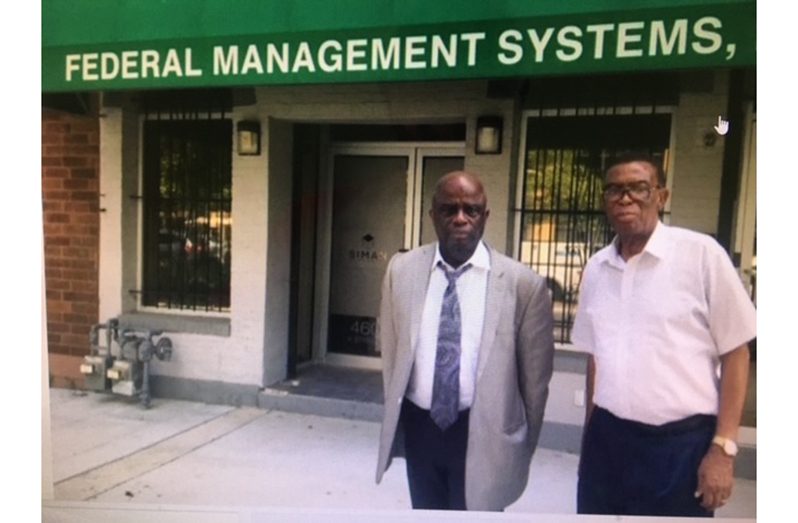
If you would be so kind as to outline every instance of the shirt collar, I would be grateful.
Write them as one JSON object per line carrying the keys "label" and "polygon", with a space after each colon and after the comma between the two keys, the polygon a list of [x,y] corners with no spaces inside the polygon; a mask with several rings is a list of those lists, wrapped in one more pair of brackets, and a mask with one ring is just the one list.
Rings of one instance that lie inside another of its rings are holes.
{"label": "shirt collar", "polygon": [[658,220],[654,230],[645,247],[644,251],[660,259],[664,258],[669,250],[667,244],[668,242],[667,227]]}
{"label": "shirt collar", "polygon": [[[668,251],[668,236],[667,227],[658,220],[653,231],[646,244],[641,254],[647,253],[659,259],[663,259]],[[605,262],[618,267],[623,267],[626,263],[623,259],[618,251],[618,236],[616,235],[607,249],[605,249],[599,252],[601,262]]]}
{"label": "shirt collar", "polygon": [[[470,264],[475,268],[486,270],[490,270],[490,255],[483,241],[480,240],[473,254],[463,265]],[[440,260],[447,268],[454,269],[454,268],[444,261],[440,251],[439,241],[436,245],[435,254],[432,265],[431,271],[435,269]]]}

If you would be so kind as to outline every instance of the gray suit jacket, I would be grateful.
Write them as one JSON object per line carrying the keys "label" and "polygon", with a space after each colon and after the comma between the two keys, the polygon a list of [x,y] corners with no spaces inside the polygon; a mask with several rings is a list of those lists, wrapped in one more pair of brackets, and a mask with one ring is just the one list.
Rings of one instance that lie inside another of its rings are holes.
{"label": "gray suit jacket", "polygon": [[[550,299],[544,279],[522,264],[489,248],[491,267],[488,277],[485,318],[478,358],[476,386],[470,414],[465,482],[466,505],[469,510],[501,510],[519,498],[527,483],[530,462],[539,437],[553,364],[553,319]],[[402,430],[398,427],[401,404],[407,388],[414,360],[414,352],[436,244],[432,243],[394,256],[389,263],[383,283],[377,342],[382,354],[385,408],[382,426],[376,479],[379,483],[392,458],[403,454]]]}

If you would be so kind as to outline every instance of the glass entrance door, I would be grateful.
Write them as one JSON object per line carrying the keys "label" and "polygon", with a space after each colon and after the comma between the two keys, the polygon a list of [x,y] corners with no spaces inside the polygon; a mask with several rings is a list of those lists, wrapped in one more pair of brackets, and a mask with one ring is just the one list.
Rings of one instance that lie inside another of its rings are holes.
{"label": "glass entrance door", "polygon": [[379,300],[380,283],[390,257],[405,246],[404,233],[407,197],[407,176],[409,165],[408,156],[368,156],[338,155],[334,157],[333,207],[328,350],[334,352],[361,355],[376,355],[374,338]]}
{"label": "glass entrance door", "polygon": [[327,322],[327,356],[336,354],[371,357],[380,356],[376,350],[375,338],[382,280],[390,258],[396,253],[436,239],[427,214],[436,180],[444,173],[464,168],[462,147],[437,148],[406,146],[376,148],[367,146],[351,145],[334,149],[332,156],[332,203],[329,292]]}

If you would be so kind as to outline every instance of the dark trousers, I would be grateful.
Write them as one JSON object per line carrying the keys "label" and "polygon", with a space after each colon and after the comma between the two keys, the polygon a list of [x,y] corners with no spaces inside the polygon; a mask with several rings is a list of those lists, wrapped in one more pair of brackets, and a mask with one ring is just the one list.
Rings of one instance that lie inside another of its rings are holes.
{"label": "dark trousers", "polygon": [[648,425],[619,418],[603,408],[595,407],[586,429],[580,460],[577,499],[577,512],[581,514],[643,515],[656,516],[712,517],[713,512],[700,507],[700,498],[695,498],[698,468],[711,443],[716,425],[716,417],[707,415],[698,415],[659,426]]}
{"label": "dark trousers", "polygon": [[409,487],[413,509],[465,510],[465,463],[467,446],[469,410],[461,411],[456,422],[443,431],[433,422],[428,411],[405,399],[402,406],[401,419],[404,430],[405,454]]}

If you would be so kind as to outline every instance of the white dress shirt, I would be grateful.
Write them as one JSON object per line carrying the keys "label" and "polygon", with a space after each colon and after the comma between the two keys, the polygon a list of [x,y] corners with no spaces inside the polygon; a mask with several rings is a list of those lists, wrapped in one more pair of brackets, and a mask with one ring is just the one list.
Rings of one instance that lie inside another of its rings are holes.
{"label": "white dress shirt", "polygon": [[[473,400],[479,348],[484,322],[488,273],[490,269],[490,257],[484,243],[480,241],[473,255],[464,265],[471,263],[472,267],[461,275],[456,282],[458,300],[461,312],[460,400],[459,407],[462,411],[471,406]],[[447,278],[437,265],[440,260],[450,270],[454,269],[443,260],[438,246],[430,269],[431,273],[427,290],[418,338],[415,342],[415,357],[406,397],[422,408],[430,410],[433,387],[438,331],[443,295],[448,284]]]}
{"label": "white dress shirt", "polygon": [[719,402],[719,357],[754,338],[756,334],[756,311],[726,252],[711,236],[658,223],[644,250],[626,261],[617,253],[616,240],[593,256],[585,268],[580,291],[578,309],[571,337],[575,345],[593,354],[596,364],[596,380],[594,386],[594,402],[619,417],[653,425],[658,425],[697,414],[717,414]]}

